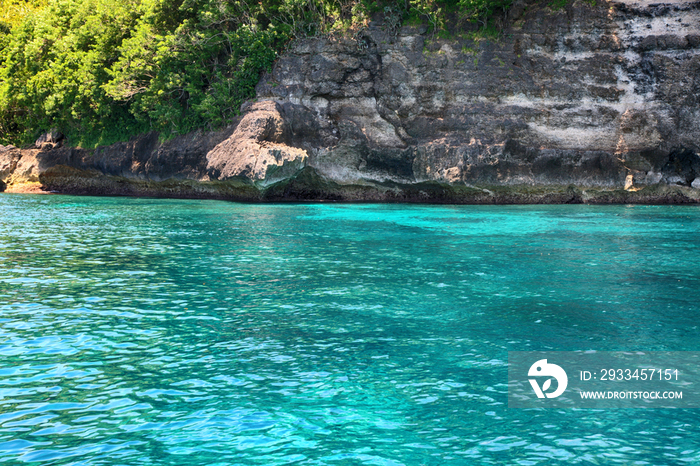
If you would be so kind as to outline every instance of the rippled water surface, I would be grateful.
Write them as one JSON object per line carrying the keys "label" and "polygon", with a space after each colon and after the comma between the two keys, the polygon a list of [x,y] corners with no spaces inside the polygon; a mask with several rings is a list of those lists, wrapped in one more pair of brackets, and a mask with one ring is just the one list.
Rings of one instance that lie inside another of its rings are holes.
{"label": "rippled water surface", "polygon": [[700,463],[700,410],[516,410],[507,408],[507,350],[700,350],[700,208],[690,207],[307,205],[249,205],[204,201],[0,195],[0,463],[56,465],[337,465],[550,464],[556,460],[571,464],[671,465]]}

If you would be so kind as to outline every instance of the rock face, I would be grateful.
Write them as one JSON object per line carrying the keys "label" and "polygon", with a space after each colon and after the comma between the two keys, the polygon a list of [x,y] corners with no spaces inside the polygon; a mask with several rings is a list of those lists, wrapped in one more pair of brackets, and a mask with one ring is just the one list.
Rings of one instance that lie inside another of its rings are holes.
{"label": "rock face", "polygon": [[[255,180],[265,180],[270,181],[275,178],[280,179],[293,174],[303,165],[307,157],[306,151],[292,146],[290,131],[284,118],[281,106],[274,101],[262,101],[248,106],[246,113],[231,136],[206,154],[207,170],[216,179],[226,179],[234,177],[245,177]],[[277,168],[288,168],[280,173]],[[273,172],[276,176],[272,177]]]}
{"label": "rock face", "polygon": [[46,133],[45,133],[38,138],[35,143],[36,148],[43,149],[50,149],[56,147],[61,144],[64,139],[64,135],[57,130],[53,129]]}
{"label": "rock face", "polygon": [[241,118],[218,133],[196,133],[161,144],[155,134],[94,151],[42,146],[42,150],[0,149],[0,177],[11,190],[22,182],[36,182],[45,188],[67,192],[166,195],[256,200],[313,199],[460,202],[699,202],[700,153],[700,2],[679,0],[658,3],[623,1],[594,5],[580,1],[554,12],[542,3],[515,2],[507,27],[500,40],[469,40],[457,30],[451,40],[436,39],[422,27],[404,27],[395,35],[385,30],[379,20],[352,37],[332,37],[298,41],[257,85],[257,101],[243,105]]}

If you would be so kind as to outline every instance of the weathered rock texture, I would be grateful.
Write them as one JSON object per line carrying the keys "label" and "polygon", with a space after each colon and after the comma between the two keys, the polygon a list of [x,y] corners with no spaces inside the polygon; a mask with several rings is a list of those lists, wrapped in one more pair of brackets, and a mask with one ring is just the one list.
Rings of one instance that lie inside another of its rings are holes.
{"label": "weathered rock texture", "polygon": [[309,199],[462,202],[700,202],[700,1],[668,1],[662,4],[626,1],[589,3],[579,1],[560,11],[552,11],[541,3],[515,3],[507,27],[500,41],[471,41],[457,31],[451,40],[436,40],[422,27],[405,27],[395,36],[384,30],[380,20],[353,37],[313,39],[297,42],[258,83],[258,101],[244,105],[242,118],[220,133],[197,133],[159,144],[156,134],[93,151],[41,144],[42,150],[0,149],[0,178],[12,191],[32,182],[52,191],[104,194],[132,194],[260,200]]}

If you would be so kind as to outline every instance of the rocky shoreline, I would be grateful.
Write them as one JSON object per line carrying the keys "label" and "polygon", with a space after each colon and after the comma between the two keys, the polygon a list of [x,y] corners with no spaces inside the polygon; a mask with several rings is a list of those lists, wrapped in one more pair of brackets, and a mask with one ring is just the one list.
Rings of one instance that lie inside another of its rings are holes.
{"label": "rocky shoreline", "polygon": [[244,202],[361,202],[495,205],[514,204],[627,204],[668,205],[700,204],[700,189],[677,185],[673,186],[661,183],[635,190],[556,185],[542,186],[518,185],[460,185],[428,181],[411,184],[386,183],[340,184],[323,178],[312,168],[305,168],[289,178],[266,187],[260,187],[248,180],[238,179],[202,181],[178,178],[157,181],[106,175],[95,170],[81,170],[63,165],[45,171],[38,177],[38,181],[27,181],[0,186],[7,194],[62,194],[100,196],[122,196],[193,199],[211,199]]}
{"label": "rocky shoreline", "polygon": [[257,99],[243,105],[241,116],[221,131],[193,133],[162,142],[156,133],[143,135],[126,142],[90,150],[69,147],[57,131],[43,135],[35,148],[0,147],[0,191],[222,199],[255,202],[308,201],[461,203],[468,204],[597,203],[700,204],[700,2],[676,1],[661,4],[621,1],[595,7],[580,1],[560,11],[522,2],[513,7],[510,26],[499,41],[474,40],[456,32],[450,40],[433,38],[423,27],[404,27],[394,35],[378,22],[352,36],[315,38],[297,42],[258,83]]}

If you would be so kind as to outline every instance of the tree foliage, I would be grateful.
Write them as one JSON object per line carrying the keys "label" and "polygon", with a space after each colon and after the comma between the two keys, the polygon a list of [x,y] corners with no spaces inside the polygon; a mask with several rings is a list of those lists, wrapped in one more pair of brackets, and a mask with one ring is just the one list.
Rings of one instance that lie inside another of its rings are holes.
{"label": "tree foliage", "polygon": [[[269,68],[291,38],[319,34],[364,23],[372,13],[383,11],[394,29],[411,14],[427,19],[436,28],[444,24],[443,4],[438,0],[48,0],[0,0],[0,143],[28,144],[42,132],[54,127],[66,134],[71,145],[93,146],[125,139],[140,132],[155,130],[166,136],[189,131],[196,128],[216,128],[228,122],[239,110],[241,103],[252,96],[262,71]],[[505,8],[508,0],[446,0],[460,6],[466,19],[484,21],[498,8]]]}
{"label": "tree foliage", "polygon": [[458,4],[462,14],[462,18],[470,21],[478,23],[485,29],[489,26],[489,20],[497,13],[506,11],[512,5],[512,0],[459,0]]}
{"label": "tree foliage", "polygon": [[138,130],[127,108],[110,98],[102,87],[109,79],[108,69],[114,64],[121,43],[136,23],[137,14],[129,1],[112,2],[105,0],[58,0],[26,17],[4,37],[0,73],[0,130],[5,140],[27,142],[39,131],[56,126],[69,135],[87,135],[96,139],[107,132]]}
{"label": "tree foliage", "polygon": [[0,0],[0,23],[4,24],[7,27],[11,27],[19,23],[28,15],[47,6],[47,0]]}

